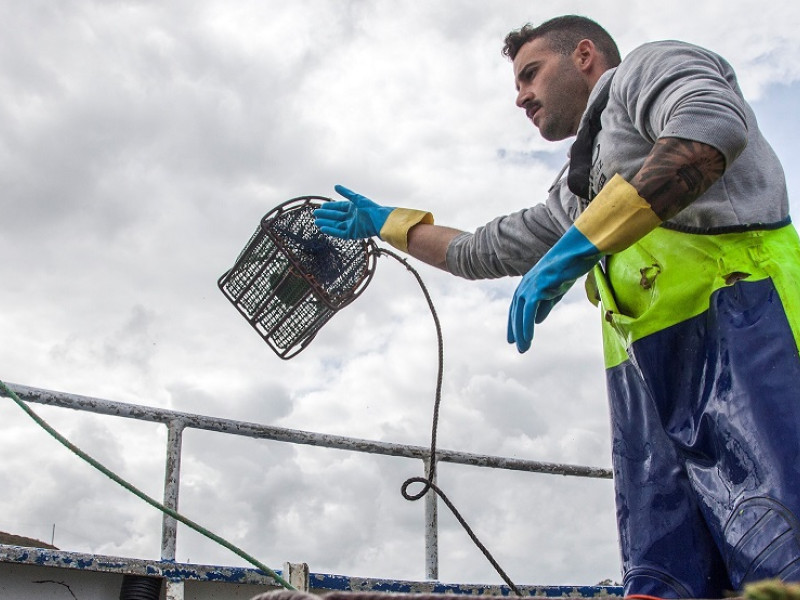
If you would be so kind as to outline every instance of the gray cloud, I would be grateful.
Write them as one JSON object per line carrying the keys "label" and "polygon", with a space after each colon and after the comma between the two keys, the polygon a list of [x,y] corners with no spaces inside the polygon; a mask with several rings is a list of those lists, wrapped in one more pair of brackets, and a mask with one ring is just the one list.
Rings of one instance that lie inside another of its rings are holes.
{"label": "gray cloud", "polygon": [[[432,209],[438,222],[471,229],[496,216],[542,200],[566,150],[541,141],[516,107],[509,65],[498,53],[505,32],[524,23],[583,8],[565,1],[543,7],[509,2],[242,2],[85,2],[0,2],[0,221],[0,355],[4,381],[293,428],[427,446],[437,369],[433,324],[417,285],[403,267],[383,257],[369,290],[327,324],[307,350],[289,362],[278,360],[216,288],[217,278],[228,269],[268,209],[296,195],[331,193],[340,182],[385,203]],[[399,495],[401,481],[423,470],[418,461],[346,453],[190,431],[185,436],[182,511],[277,567],[286,560],[307,561],[315,571],[406,578],[423,577],[422,508]],[[443,325],[446,357],[439,446],[474,452],[607,467],[610,456],[598,316],[577,285],[539,329],[532,350],[522,357],[504,341],[508,303],[515,281],[465,282],[416,264],[429,287]],[[442,465],[439,481],[516,582],[587,584],[618,576],[612,483]],[[0,529],[47,540],[56,523],[56,545],[66,549],[158,557],[160,516],[49,440],[15,406],[0,402],[0,486],[13,492],[0,499]],[[785,133],[796,130],[797,80],[797,3],[739,1],[660,6],[621,1],[592,16],[608,24],[624,51],[652,38],[683,38],[723,52],[738,69],[743,88],[772,130],[790,176],[794,150]],[[158,498],[163,479],[164,427],[42,409],[61,431]],[[492,582],[500,580],[450,516],[442,514],[440,543],[442,580]],[[177,559],[241,565],[229,552],[181,527]]]}

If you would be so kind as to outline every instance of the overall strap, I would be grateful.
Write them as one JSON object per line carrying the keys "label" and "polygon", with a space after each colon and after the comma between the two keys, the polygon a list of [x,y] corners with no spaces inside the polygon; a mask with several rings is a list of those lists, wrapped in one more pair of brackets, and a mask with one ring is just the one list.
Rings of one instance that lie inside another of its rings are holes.
{"label": "overall strap", "polygon": [[570,163],[567,178],[568,187],[574,194],[590,201],[590,173],[592,162],[594,139],[602,128],[601,115],[608,102],[613,73],[587,111],[584,120],[584,125],[580,127],[570,152]]}

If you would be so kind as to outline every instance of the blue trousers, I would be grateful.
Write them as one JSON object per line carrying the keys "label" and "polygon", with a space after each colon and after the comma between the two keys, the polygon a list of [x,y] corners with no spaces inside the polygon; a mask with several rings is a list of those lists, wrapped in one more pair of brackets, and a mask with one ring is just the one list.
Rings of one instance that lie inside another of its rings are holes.
{"label": "blue trousers", "polygon": [[[795,252],[791,234],[789,246],[769,250],[771,235],[747,235],[720,240],[700,240],[686,257],[674,259],[676,232],[661,232],[613,266],[603,291],[607,341],[616,336],[617,350],[607,348],[607,378],[612,429],[614,477],[625,593],[674,598],[720,598],[752,581],[778,577],[786,581],[800,581],[800,358],[797,345],[797,304],[784,305],[798,299],[800,251]],[[686,276],[708,277],[708,285],[674,291],[664,286],[681,280],[674,272],[683,267]],[[645,300],[630,297],[638,287]],[[739,250],[728,248],[733,240]],[[619,353],[620,340],[626,351]]]}

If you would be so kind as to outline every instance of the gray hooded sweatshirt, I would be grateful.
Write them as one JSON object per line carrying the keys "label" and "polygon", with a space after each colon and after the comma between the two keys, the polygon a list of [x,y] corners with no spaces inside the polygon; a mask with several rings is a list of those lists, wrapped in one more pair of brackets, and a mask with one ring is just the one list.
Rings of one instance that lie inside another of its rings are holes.
{"label": "gray hooded sweatshirt", "polygon": [[[744,99],[731,66],[718,55],[700,47],[677,41],[663,41],[646,44],[631,52],[619,66],[604,73],[593,89],[588,102],[590,107],[605,86],[611,86],[607,105],[601,116],[602,129],[595,138],[590,176],[590,194],[594,197],[617,172],[628,181],[638,172],[657,139],[664,137],[675,137],[704,143],[720,150],[726,161],[725,174],[693,203],[661,226],[680,231],[705,234],[725,233],[753,228],[772,228],[789,222],[789,205],[784,172],[776,154],[761,134],[753,111]],[[546,201],[507,216],[499,217],[471,233],[459,234],[447,249],[447,267],[451,273],[471,280],[525,274],[572,224],[589,202],[571,193],[564,174],[549,189]],[[586,124],[585,114],[580,127]]]}

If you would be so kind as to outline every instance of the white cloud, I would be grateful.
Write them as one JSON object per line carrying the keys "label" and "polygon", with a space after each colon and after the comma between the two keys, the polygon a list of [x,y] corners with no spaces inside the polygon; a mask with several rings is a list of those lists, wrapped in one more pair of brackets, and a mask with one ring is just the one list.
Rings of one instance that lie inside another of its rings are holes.
{"label": "white cloud", "polygon": [[[302,354],[288,362],[279,360],[216,289],[217,278],[228,269],[266,212],[285,199],[304,194],[332,195],[334,183],[343,183],[384,203],[431,209],[439,222],[467,229],[543,199],[567,146],[545,144],[516,108],[509,65],[499,52],[506,31],[565,12],[585,12],[607,25],[625,51],[653,38],[683,38],[721,51],[737,68],[745,92],[773,123],[781,111],[776,135],[797,129],[797,103],[798,5],[786,1],[766,5],[749,0],[661,5],[619,1],[595,10],[572,0],[539,5],[507,1],[375,2],[132,2],[0,2],[0,218],[0,340],[3,381],[262,423],[423,446],[428,444],[436,379],[436,337],[422,294],[403,267],[381,257],[374,281],[362,297],[331,320]],[[367,456],[191,431],[186,433],[181,509],[276,567],[286,560],[309,562],[314,571],[407,578],[423,577],[422,506],[403,501],[398,486],[423,470],[418,461]],[[610,456],[598,316],[576,287],[537,330],[532,351],[520,356],[504,339],[511,281],[470,283],[416,264],[429,288],[442,323],[446,351],[439,447],[538,460],[608,467]],[[618,577],[612,483],[442,465],[439,481],[515,581],[536,584],[587,584]],[[47,540],[56,523],[56,545],[69,549],[157,557],[161,517],[50,441],[11,403],[0,403],[2,488],[0,529]],[[164,428],[39,408],[59,429],[158,498],[163,474]],[[500,581],[452,518],[441,514],[441,579],[448,581]],[[177,559],[241,565],[231,554],[181,527]],[[795,147],[784,140],[777,147],[790,173]],[[769,100],[780,83],[780,102]]]}

